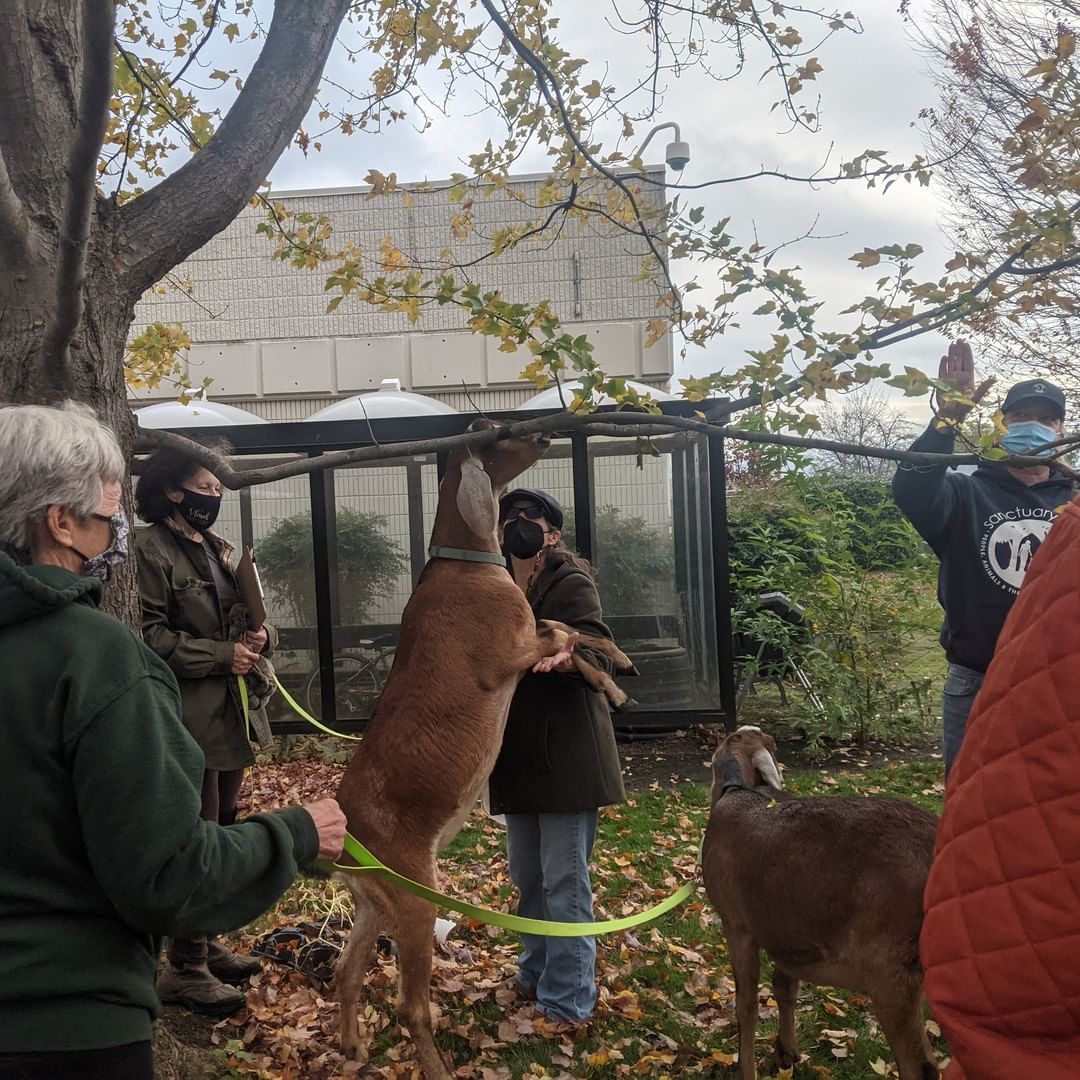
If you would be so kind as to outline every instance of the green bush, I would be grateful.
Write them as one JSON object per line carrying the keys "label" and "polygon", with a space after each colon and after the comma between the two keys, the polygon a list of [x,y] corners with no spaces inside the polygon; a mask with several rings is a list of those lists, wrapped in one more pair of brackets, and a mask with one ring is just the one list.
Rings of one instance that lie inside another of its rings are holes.
{"label": "green bush", "polygon": [[[825,484],[795,479],[732,500],[730,560],[734,627],[738,642],[766,643],[773,655],[795,657],[809,676],[823,707],[819,709],[807,694],[793,693],[787,719],[814,746],[846,737],[906,741],[923,735],[936,714],[936,697],[924,665],[912,664],[920,648],[937,650],[932,637],[941,617],[933,598],[934,565],[915,533],[892,505],[886,486],[862,481]],[[812,625],[812,637],[757,609],[760,593],[779,589],[805,609]]]}
{"label": "green bush", "polygon": [[889,483],[839,476],[817,479],[806,487],[805,500],[810,509],[830,512],[839,504],[851,513],[848,520],[849,538],[853,558],[858,565],[871,570],[887,570],[921,561],[928,551],[925,544],[895,503]]}
{"label": "green bush", "polygon": [[[336,579],[339,584],[339,621],[343,624],[362,624],[375,601],[388,593],[407,565],[400,547],[385,534],[386,522],[380,515],[339,508],[336,515]],[[257,555],[267,591],[274,600],[291,610],[301,625],[313,625],[315,619],[314,571],[311,531],[311,512],[307,511],[276,522],[271,533],[257,546]]]}
{"label": "green bush", "polygon": [[[612,616],[654,614],[666,595],[671,594],[674,578],[674,552],[670,526],[654,525],[639,515],[626,515],[618,506],[605,506],[597,509],[594,527],[598,583],[605,615]],[[567,546],[574,550],[575,538],[572,508],[566,508],[562,537]]]}

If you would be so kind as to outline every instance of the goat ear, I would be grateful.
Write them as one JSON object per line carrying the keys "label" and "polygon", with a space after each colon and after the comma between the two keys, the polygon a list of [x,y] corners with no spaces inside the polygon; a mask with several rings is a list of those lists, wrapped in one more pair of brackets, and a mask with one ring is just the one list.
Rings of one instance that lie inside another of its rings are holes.
{"label": "goat ear", "polygon": [[752,765],[768,785],[779,790],[783,790],[783,781],[773,756],[767,749],[761,747],[752,754],[751,761]]}
{"label": "goat ear", "polygon": [[457,508],[467,526],[478,537],[487,538],[494,533],[497,520],[497,506],[490,480],[479,460],[470,455],[462,462],[457,495]]}

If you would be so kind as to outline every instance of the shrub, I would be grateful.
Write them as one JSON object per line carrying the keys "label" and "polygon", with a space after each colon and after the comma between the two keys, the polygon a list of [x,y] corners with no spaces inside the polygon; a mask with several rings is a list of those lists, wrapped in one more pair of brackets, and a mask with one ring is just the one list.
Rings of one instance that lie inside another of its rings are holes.
{"label": "shrub", "polygon": [[[606,616],[653,614],[673,589],[674,573],[674,552],[670,526],[652,524],[639,515],[625,515],[618,506],[604,506],[597,510],[594,526],[598,583]],[[572,509],[567,507],[562,532],[564,542],[572,549],[576,546]]]}
{"label": "shrub", "polygon": [[[362,624],[375,601],[389,592],[398,576],[408,568],[400,547],[385,534],[386,520],[377,514],[339,508],[336,515],[337,557],[337,579],[340,585],[338,618],[342,624]],[[313,625],[315,620],[314,573],[310,510],[275,523],[274,528],[258,546],[258,560],[268,593],[277,602],[288,608],[302,625]]]}
{"label": "shrub", "polygon": [[[912,675],[912,656],[920,644],[928,648],[940,616],[933,599],[933,563],[906,520],[899,518],[884,485],[855,480],[830,485],[793,479],[733,501],[731,516],[731,579],[733,598],[733,625],[744,654],[756,655],[756,645],[765,642],[770,658],[794,657],[809,676],[821,703],[820,709],[808,695],[794,693],[788,718],[812,746],[844,737],[904,740],[924,734],[936,712],[936,696],[931,691],[931,676],[919,669]],[[760,593],[779,589],[804,608],[812,625],[812,637],[757,608]]]}

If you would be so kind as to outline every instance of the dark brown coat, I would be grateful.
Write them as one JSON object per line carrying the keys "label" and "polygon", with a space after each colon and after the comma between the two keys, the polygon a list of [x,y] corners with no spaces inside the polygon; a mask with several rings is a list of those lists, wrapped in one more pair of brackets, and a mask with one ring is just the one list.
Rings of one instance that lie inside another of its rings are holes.
{"label": "dark brown coat", "polygon": [[[230,770],[245,768],[255,760],[244,728],[236,676],[231,674],[236,631],[230,631],[229,614],[221,609],[204,544],[185,538],[164,523],[137,530],[136,541],[143,637],[147,645],[166,662],[177,678],[181,693],[183,723],[205,752],[207,769]],[[232,575],[227,556],[222,558],[223,568]],[[270,645],[276,635],[270,632]]]}
{"label": "dark brown coat", "polygon": [[[594,690],[576,673],[553,672],[546,674],[527,674],[520,683],[512,702],[501,749],[490,780],[491,810],[495,813],[574,812],[622,802],[626,796],[608,703],[603,694]],[[526,596],[537,619],[558,620],[583,633],[613,639],[603,619],[599,597],[591,576],[566,553],[553,552]],[[614,675],[612,660],[594,650],[581,649],[582,654],[595,666]]]}

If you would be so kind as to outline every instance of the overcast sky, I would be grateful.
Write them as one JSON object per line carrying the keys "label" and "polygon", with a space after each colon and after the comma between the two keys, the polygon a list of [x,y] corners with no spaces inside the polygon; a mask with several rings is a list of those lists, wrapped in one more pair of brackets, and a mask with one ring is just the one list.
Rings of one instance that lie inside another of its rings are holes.
{"label": "overcast sky", "polygon": [[[660,121],[677,121],[693,157],[682,177],[692,183],[769,166],[800,174],[815,171],[834,143],[833,162],[870,148],[888,150],[895,161],[908,159],[922,149],[916,121],[919,110],[937,100],[926,60],[913,47],[894,0],[849,0],[849,6],[862,20],[863,33],[834,35],[817,54],[825,70],[816,83],[821,99],[822,131],[816,134],[787,133],[781,112],[768,112],[778,93],[774,80],[757,81],[768,64],[763,54],[749,56],[743,76],[727,83],[712,82],[693,70],[684,80],[668,79]],[[890,243],[920,243],[926,250],[919,277],[936,277],[948,256],[937,228],[936,192],[899,182],[885,195],[854,182],[816,188],[771,179],[717,187],[688,197],[691,205],[704,203],[707,221],[731,215],[731,228],[740,240],[752,241],[754,228],[763,242],[780,242],[813,229],[826,239],[809,240],[779,255],[774,265],[800,265],[810,294],[825,300],[833,315],[870,291],[881,270],[860,271],[847,259],[854,251]],[[281,158],[271,177],[274,190],[359,185],[370,168],[396,173],[401,181],[443,178],[464,168],[464,158],[495,134],[492,116],[476,111],[467,96],[459,96],[450,119],[440,118],[422,135],[408,122],[376,135],[332,136],[323,140],[324,151],[305,157],[294,147]],[[552,9],[562,17],[562,44],[573,54],[591,58],[583,83],[596,76],[606,85],[624,86],[642,69],[645,53],[604,25],[608,0],[552,0]],[[678,377],[740,365],[744,349],[767,343],[770,326],[763,320],[752,320],[705,351],[695,350],[677,364]],[[909,363],[934,371],[945,342],[929,336],[882,353],[895,369]],[[326,73],[341,84],[356,86],[359,71],[338,48]],[[545,159],[539,148],[521,162],[523,171],[544,171]],[[645,159],[661,161],[668,131],[652,141]],[[237,66],[236,53],[207,58],[207,64]],[[926,398],[908,402],[916,417],[926,416]],[[851,325],[825,315],[823,325]]]}

